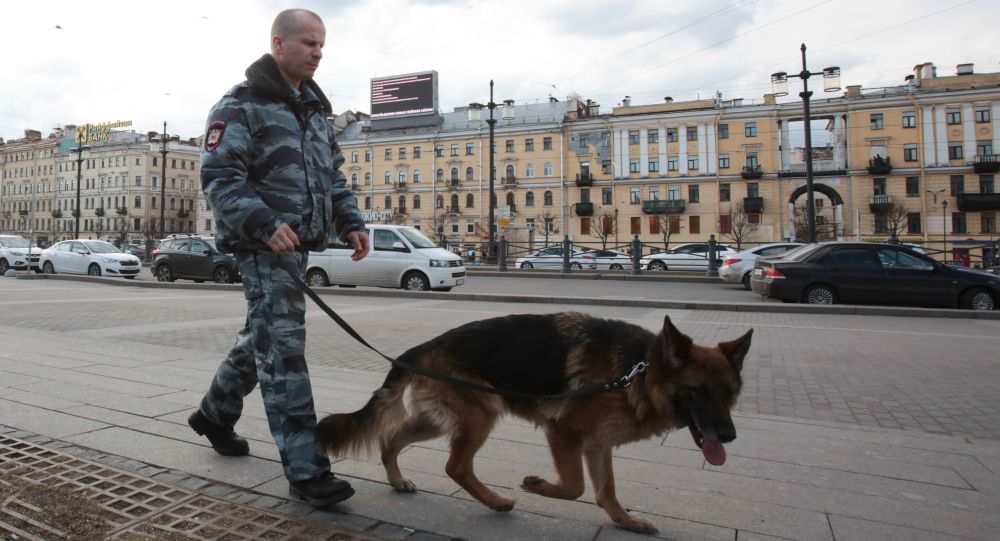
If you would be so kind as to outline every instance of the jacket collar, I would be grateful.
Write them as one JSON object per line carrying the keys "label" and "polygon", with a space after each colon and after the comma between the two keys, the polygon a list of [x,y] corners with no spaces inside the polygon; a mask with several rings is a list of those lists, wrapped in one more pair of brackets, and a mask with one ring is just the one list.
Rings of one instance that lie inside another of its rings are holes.
{"label": "jacket collar", "polygon": [[[283,77],[278,69],[274,58],[269,54],[265,54],[248,67],[245,73],[251,88],[261,94],[293,104],[297,101],[293,95],[290,85]],[[327,114],[332,114],[332,106],[327,98],[312,78],[303,81],[304,85],[302,99],[308,103],[313,97],[319,102],[318,107]]]}

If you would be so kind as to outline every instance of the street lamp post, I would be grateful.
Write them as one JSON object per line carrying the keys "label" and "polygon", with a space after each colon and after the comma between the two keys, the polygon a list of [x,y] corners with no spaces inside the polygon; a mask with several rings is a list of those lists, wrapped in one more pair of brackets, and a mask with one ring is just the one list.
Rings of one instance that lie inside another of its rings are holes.
{"label": "street lamp post", "polygon": [[77,153],[76,161],[77,165],[76,196],[76,200],[74,212],[75,219],[74,236],[75,239],[80,238],[80,234],[81,204],[82,163],[83,163],[82,152],[91,148],[82,144],[83,140],[78,136],[78,146],[71,150]]}
{"label": "street lamp post", "polygon": [[942,218],[944,249],[944,257],[946,264],[949,260],[947,234],[947,224],[946,211],[948,204],[947,200],[942,200]]}
{"label": "street lamp post", "polygon": [[[933,204],[937,205],[937,200],[938,194],[941,194],[947,190],[946,188],[942,188],[937,190],[933,190],[927,189],[925,191],[933,196]],[[942,224],[942,233],[945,243],[945,249],[946,247],[946,223],[945,219],[944,210],[948,203],[944,200],[942,202],[943,207]],[[945,252],[944,258],[947,263],[947,255]]]}
{"label": "street lamp post", "polygon": [[[803,42],[800,48],[802,61],[802,72],[790,76],[800,78],[803,82],[803,90],[799,95],[803,101],[803,108],[805,135],[804,141],[805,147],[806,180],[807,196],[807,211],[809,242],[814,243],[816,239],[815,209],[813,195],[813,180],[811,130],[810,101],[812,93],[808,88],[808,80],[811,75],[822,75],[824,80],[824,91],[831,92],[840,91],[840,67],[828,67],[819,72],[810,72],[807,67],[806,60],[806,46]],[[788,95],[788,85],[787,80],[789,76],[786,72],[778,72],[771,75],[773,95],[779,97]]]}
{"label": "street lamp post", "polygon": [[[489,246],[487,258],[487,263],[491,264],[496,262],[496,234],[495,211],[496,204],[495,189],[495,168],[494,164],[495,146],[495,125],[498,121],[494,117],[494,110],[497,106],[493,98],[494,81],[490,79],[490,101],[485,105],[489,110],[489,117],[486,121],[489,126],[489,210],[488,218],[489,222]],[[502,119],[509,120],[514,119],[514,100],[505,100]],[[484,105],[477,103],[471,103],[469,111],[469,118],[473,121],[480,121],[481,111]]]}
{"label": "street lamp post", "polygon": [[164,121],[163,126],[163,131],[158,138],[153,138],[154,142],[160,142],[161,146],[160,152],[162,161],[161,176],[161,189],[160,208],[159,231],[161,237],[165,236],[165,197],[166,175],[166,157],[168,153],[167,146],[169,139],[166,130],[168,122]]}

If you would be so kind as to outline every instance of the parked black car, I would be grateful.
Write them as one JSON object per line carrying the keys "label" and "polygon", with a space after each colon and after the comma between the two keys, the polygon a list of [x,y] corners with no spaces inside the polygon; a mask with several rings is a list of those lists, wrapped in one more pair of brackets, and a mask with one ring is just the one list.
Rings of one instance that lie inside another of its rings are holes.
{"label": "parked black car", "polygon": [[832,304],[836,303],[902,305],[961,308],[979,310],[995,310],[1000,304],[1000,277],[982,271],[945,265],[903,246],[885,244],[852,242],[828,242],[806,246],[783,257],[758,259],[751,280],[751,288],[755,293],[789,302],[800,302],[812,304]]}
{"label": "parked black car", "polygon": [[189,279],[199,282],[211,280],[217,283],[231,283],[241,280],[237,264],[232,256],[219,252],[215,247],[214,238],[191,235],[173,235],[162,240],[157,248],[153,250],[152,271],[160,282],[171,282],[177,279]]}

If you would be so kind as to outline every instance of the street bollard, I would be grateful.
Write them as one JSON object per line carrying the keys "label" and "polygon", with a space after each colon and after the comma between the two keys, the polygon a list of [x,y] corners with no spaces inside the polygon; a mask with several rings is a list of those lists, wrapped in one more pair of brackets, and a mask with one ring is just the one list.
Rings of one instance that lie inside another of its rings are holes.
{"label": "street bollard", "polygon": [[562,250],[563,260],[562,273],[567,273],[571,272],[570,261],[571,242],[567,234],[564,238],[562,245]]}
{"label": "street bollard", "polygon": [[718,277],[719,275],[717,261],[716,262],[717,254],[717,242],[713,233],[708,242],[708,264],[706,274],[709,277]]}
{"label": "street bollard", "polygon": [[636,234],[631,242],[632,271],[631,272],[632,275],[641,275],[642,272],[640,264],[641,254],[641,242]]}
{"label": "street bollard", "polygon": [[507,255],[508,243],[505,238],[501,238],[499,242],[499,262],[498,271],[502,272],[506,272],[508,270],[507,265]]}

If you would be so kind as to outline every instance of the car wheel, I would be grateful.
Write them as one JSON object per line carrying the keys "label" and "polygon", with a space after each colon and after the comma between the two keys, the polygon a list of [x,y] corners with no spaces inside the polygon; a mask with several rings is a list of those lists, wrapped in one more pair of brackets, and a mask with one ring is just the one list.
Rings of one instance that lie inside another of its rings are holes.
{"label": "car wheel", "polygon": [[4,275],[9,269],[9,264],[5,258],[0,258],[0,275]]}
{"label": "car wheel", "polygon": [[580,263],[574,262],[570,264],[570,267],[573,269],[582,269],[582,265]]}
{"label": "car wheel", "polygon": [[623,270],[623,266],[620,264],[613,264],[608,268],[611,270]]}
{"label": "car wheel", "polygon": [[175,280],[170,269],[168,265],[162,264],[156,268],[156,276],[158,281],[163,282],[171,282]]}
{"label": "car wheel", "polygon": [[101,276],[102,272],[100,266],[96,264],[91,264],[88,268],[88,275],[93,276]]}
{"label": "car wheel", "polygon": [[325,287],[329,285],[329,282],[325,272],[321,269],[315,268],[307,271],[306,280],[307,284],[311,287]]}
{"label": "car wheel", "polygon": [[47,261],[43,266],[43,272],[46,274],[55,274],[55,272],[53,264],[49,261]]}
{"label": "car wheel", "polygon": [[433,291],[445,292],[448,292],[452,290],[452,287],[443,287],[445,288],[440,288]]}
{"label": "car wheel", "polygon": [[752,273],[748,272],[743,275],[741,282],[745,290],[752,290],[750,282],[751,274]]}
{"label": "car wheel", "polygon": [[803,301],[808,304],[831,305],[836,303],[836,296],[834,290],[829,286],[820,284],[822,285],[815,285],[807,288],[803,295]]}
{"label": "car wheel", "polygon": [[232,282],[232,277],[229,269],[223,265],[216,268],[213,272],[213,281],[216,283],[227,284]]}
{"label": "car wheel", "polygon": [[430,289],[430,285],[427,278],[420,272],[413,271],[405,275],[402,283],[403,289],[411,291],[426,291]]}
{"label": "car wheel", "polygon": [[990,292],[981,288],[973,288],[963,293],[960,300],[959,306],[964,309],[979,310],[984,310],[988,311],[996,309],[996,302]]}
{"label": "car wheel", "polygon": [[523,269],[533,269],[533,264],[529,262],[525,262],[521,264],[520,268]]}
{"label": "car wheel", "polygon": [[649,265],[649,270],[662,271],[668,270],[666,266],[662,261],[652,261]]}

